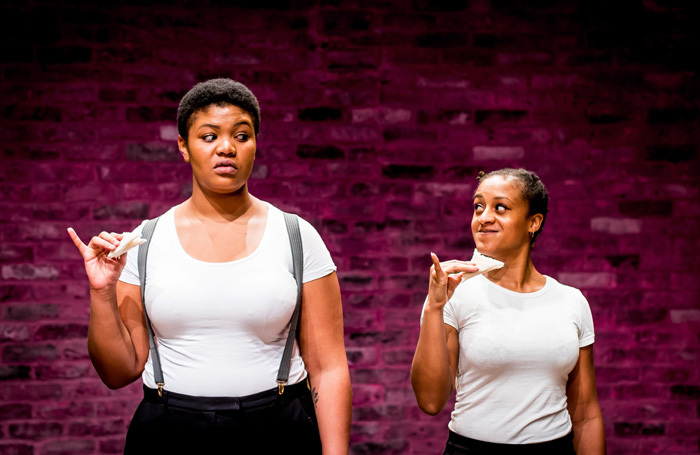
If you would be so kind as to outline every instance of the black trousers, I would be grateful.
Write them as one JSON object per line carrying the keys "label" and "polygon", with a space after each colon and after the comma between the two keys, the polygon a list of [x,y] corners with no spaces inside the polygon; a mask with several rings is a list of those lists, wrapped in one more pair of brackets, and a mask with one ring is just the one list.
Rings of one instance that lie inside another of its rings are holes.
{"label": "black trousers", "polygon": [[573,432],[561,438],[554,440],[540,443],[528,444],[505,444],[485,442],[465,437],[450,431],[445,451],[443,455],[557,455],[575,455],[573,444]]}
{"label": "black trousers", "polygon": [[283,394],[279,395],[276,389],[238,398],[226,397],[196,397],[164,391],[161,399],[156,390],[144,387],[144,398],[137,409],[128,429],[124,453],[128,455],[143,454],[153,455],[160,454],[267,454],[290,453],[321,454],[321,445],[313,403],[306,381],[285,388]]}

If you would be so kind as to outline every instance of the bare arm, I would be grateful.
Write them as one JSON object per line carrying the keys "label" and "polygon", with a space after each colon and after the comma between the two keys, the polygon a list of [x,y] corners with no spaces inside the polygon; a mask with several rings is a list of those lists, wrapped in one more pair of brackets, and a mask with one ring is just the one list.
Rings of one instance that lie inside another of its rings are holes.
{"label": "bare arm", "polygon": [[437,415],[443,410],[453,390],[455,379],[459,348],[457,330],[450,326],[443,323],[441,311],[429,316],[426,310],[411,370],[411,383],[420,409],[425,413],[431,415]]}
{"label": "bare arm", "polygon": [[304,284],[301,316],[300,321],[300,350],[309,375],[322,445],[324,455],[333,454],[347,454],[349,449],[352,394],[349,372],[344,342],[342,305],[337,276],[333,273],[324,277]]}
{"label": "bare arm", "polygon": [[593,344],[580,349],[577,364],[570,374],[567,386],[567,394],[568,410],[571,416],[574,434],[574,447],[577,455],[601,455],[606,453],[606,444],[602,414],[597,396],[593,358]]}
{"label": "bare arm", "polygon": [[[462,272],[473,272],[479,269],[468,262],[452,261],[441,264],[436,255],[431,254],[432,262],[428,299],[425,306],[419,338],[411,369],[411,383],[420,409],[427,414],[436,415],[443,410],[453,389],[458,360],[459,347],[457,330],[443,322],[443,308],[461,281]],[[456,275],[448,274],[457,271]]]}
{"label": "bare arm", "polygon": [[143,371],[148,355],[148,341],[143,310],[141,303],[140,287],[117,281],[126,260],[126,255],[111,259],[106,256],[119,245],[120,234],[102,232],[99,236],[93,237],[86,247],[72,228],[68,233],[84,259],[85,268],[90,284],[90,321],[88,333],[88,351],[92,362],[99,376],[108,387],[115,389],[128,385],[139,377]]}

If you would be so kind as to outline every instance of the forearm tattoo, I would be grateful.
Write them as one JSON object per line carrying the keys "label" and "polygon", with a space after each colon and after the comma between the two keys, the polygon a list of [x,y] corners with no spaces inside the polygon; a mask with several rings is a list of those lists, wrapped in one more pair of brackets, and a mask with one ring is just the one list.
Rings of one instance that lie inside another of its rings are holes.
{"label": "forearm tattoo", "polygon": [[311,391],[312,397],[315,407],[317,407],[319,398],[318,392],[316,391],[316,387],[313,387]]}

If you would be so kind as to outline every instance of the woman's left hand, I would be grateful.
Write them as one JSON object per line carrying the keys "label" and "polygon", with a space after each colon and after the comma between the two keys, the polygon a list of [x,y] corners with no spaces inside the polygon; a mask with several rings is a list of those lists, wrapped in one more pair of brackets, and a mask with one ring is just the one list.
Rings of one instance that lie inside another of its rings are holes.
{"label": "woman's left hand", "polygon": [[347,454],[349,449],[352,395],[348,365],[344,342],[343,314],[340,291],[337,277],[334,271],[325,277],[303,284],[302,306],[299,337],[301,354],[309,376],[324,454]]}

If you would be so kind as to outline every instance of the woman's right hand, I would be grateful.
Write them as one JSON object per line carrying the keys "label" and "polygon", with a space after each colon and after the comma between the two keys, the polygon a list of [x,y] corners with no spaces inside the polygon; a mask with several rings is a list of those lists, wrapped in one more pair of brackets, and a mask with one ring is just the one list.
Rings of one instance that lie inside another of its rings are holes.
{"label": "woman's right hand", "polygon": [[100,291],[115,286],[121,274],[122,269],[126,263],[126,253],[117,258],[107,258],[108,254],[118,246],[122,238],[123,234],[101,232],[98,236],[92,237],[88,245],[84,244],[72,228],[68,228],[67,230],[70,237],[84,259],[84,263],[91,289],[96,291]]}
{"label": "woman's right hand", "polygon": [[453,260],[441,263],[435,254],[431,252],[431,257],[433,264],[430,270],[430,276],[428,298],[428,306],[437,309],[442,309],[447,302],[452,296],[457,286],[461,283],[463,274],[476,272],[479,270],[477,266],[471,262]]}

